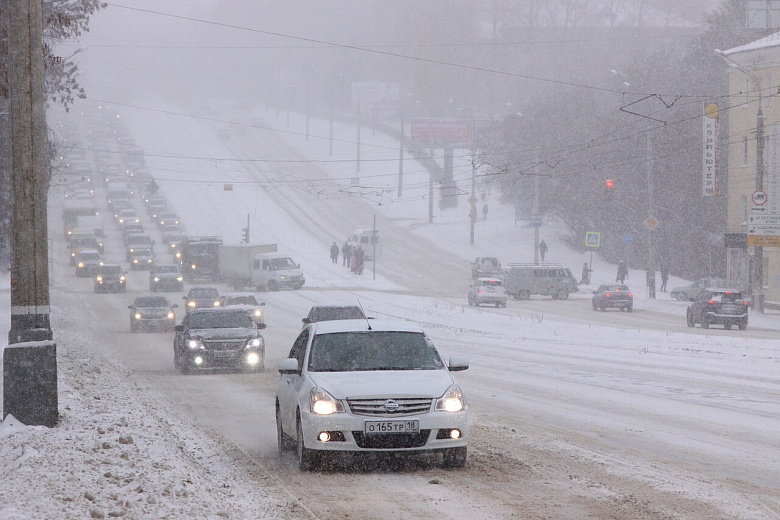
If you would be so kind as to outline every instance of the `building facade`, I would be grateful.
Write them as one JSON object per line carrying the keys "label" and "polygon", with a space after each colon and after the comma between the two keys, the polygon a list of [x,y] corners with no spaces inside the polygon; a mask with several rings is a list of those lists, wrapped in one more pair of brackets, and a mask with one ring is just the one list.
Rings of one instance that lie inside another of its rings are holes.
{"label": "building facade", "polygon": [[749,287],[753,296],[759,295],[770,306],[780,301],[780,32],[757,41],[719,53],[729,65],[729,101],[721,105],[721,110],[726,109],[728,120],[728,161],[726,177],[727,211],[727,275],[729,280],[740,286]]}

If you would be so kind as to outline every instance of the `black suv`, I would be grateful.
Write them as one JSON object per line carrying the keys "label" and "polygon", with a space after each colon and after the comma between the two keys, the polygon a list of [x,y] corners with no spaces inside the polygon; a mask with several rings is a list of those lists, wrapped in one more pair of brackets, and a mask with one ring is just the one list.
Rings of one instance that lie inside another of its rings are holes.
{"label": "black suv", "polygon": [[264,365],[265,342],[258,328],[246,310],[239,308],[212,308],[208,309],[195,309],[184,317],[181,324],[175,327],[174,346],[174,366],[184,374],[190,373],[194,369],[215,368],[227,366],[248,371],[263,371]]}
{"label": "black suv", "polygon": [[737,324],[740,330],[746,330],[748,323],[748,311],[749,305],[740,291],[716,288],[709,288],[700,292],[687,310],[687,327],[694,327],[696,323],[700,323],[703,328],[708,328],[710,324],[722,324],[726,330]]}
{"label": "black suv", "polygon": [[115,264],[105,264],[98,267],[94,280],[94,292],[125,292],[127,288],[126,285],[126,274],[121,265]]}

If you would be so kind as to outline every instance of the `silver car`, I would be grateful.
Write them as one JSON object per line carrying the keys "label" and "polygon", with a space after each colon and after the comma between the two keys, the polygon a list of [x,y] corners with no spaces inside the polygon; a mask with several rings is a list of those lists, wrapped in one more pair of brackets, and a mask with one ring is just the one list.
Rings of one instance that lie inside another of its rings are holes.
{"label": "silver car", "polygon": [[502,280],[497,278],[489,278],[483,277],[475,280],[470,286],[468,296],[468,301],[469,305],[479,306],[483,304],[491,304],[497,307],[506,307],[507,301],[507,295]]}

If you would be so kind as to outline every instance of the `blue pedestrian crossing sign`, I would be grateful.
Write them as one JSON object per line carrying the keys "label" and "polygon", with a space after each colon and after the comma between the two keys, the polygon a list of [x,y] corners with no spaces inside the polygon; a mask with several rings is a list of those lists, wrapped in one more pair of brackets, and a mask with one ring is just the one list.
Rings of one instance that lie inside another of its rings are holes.
{"label": "blue pedestrian crossing sign", "polygon": [[600,237],[601,233],[597,232],[587,231],[585,237],[585,247],[600,247]]}

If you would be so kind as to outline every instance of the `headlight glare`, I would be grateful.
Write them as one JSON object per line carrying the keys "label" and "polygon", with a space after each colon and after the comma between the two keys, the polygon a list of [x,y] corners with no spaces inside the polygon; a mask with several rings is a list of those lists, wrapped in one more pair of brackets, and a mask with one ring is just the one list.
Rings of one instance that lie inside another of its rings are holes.
{"label": "headlight glare", "polygon": [[435,410],[450,412],[461,412],[465,407],[465,401],[461,389],[456,385],[451,385],[442,397],[437,400]]}
{"label": "headlight glare", "polygon": [[187,341],[187,345],[189,349],[194,350],[198,349],[201,345],[200,341],[199,341],[195,339],[191,339]]}
{"label": "headlight glare", "polygon": [[310,394],[310,408],[312,412],[318,415],[328,415],[336,413],[343,413],[344,409],[343,404],[332,396],[327,391],[317,388],[313,388]]}

